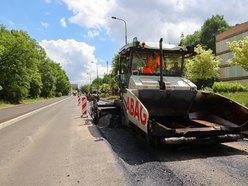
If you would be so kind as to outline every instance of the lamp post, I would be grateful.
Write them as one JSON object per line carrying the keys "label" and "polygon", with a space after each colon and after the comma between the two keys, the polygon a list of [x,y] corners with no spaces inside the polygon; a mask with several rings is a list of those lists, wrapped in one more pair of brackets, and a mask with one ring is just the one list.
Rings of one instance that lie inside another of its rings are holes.
{"label": "lamp post", "polygon": [[125,26],[125,44],[127,44],[127,25],[125,20],[112,16],[112,20],[113,19],[119,20],[124,22]]}
{"label": "lamp post", "polygon": [[86,73],[90,76],[90,85],[91,83],[91,74],[90,73]]}
{"label": "lamp post", "polygon": [[95,63],[97,67],[97,80],[98,78],[98,65],[93,61],[91,61],[91,63]]}

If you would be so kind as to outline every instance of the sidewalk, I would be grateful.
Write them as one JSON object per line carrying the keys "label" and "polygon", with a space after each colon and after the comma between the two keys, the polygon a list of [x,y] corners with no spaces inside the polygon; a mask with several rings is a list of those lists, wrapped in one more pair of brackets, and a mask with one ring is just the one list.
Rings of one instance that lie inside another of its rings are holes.
{"label": "sidewalk", "polygon": [[[103,186],[127,185],[124,174],[118,162],[117,157],[112,150],[111,147],[105,139],[101,135],[97,127],[92,124],[90,116],[87,118],[81,118],[81,111],[80,106],[75,106],[75,110],[73,111],[72,134],[73,137],[71,142],[72,154],[72,167],[76,167],[77,170],[73,171],[73,172],[77,171],[77,175],[75,179],[81,178],[77,181],[79,185],[99,185]],[[74,160],[80,161],[75,163]],[[73,180],[73,174],[72,177]]]}

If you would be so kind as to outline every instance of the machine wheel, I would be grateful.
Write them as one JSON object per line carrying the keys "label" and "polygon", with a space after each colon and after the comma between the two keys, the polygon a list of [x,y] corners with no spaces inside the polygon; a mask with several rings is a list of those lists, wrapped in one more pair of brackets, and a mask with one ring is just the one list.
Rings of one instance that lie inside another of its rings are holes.
{"label": "machine wheel", "polygon": [[160,137],[155,136],[154,138],[153,136],[153,146],[156,148],[160,148],[162,146],[163,142],[162,138]]}
{"label": "machine wheel", "polygon": [[121,126],[124,127],[130,127],[131,125],[130,121],[128,119],[123,110],[121,110]]}
{"label": "machine wheel", "polygon": [[97,101],[98,100],[94,99],[92,105],[92,111],[91,109],[92,113],[91,111],[92,114],[91,114],[93,121],[93,123],[97,125],[99,121],[99,113],[98,108]]}

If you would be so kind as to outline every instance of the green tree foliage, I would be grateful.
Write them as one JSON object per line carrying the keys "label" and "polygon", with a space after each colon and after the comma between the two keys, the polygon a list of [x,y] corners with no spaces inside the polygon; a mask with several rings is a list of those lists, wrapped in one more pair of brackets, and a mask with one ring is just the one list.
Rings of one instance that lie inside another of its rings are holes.
{"label": "green tree foliage", "polygon": [[99,90],[103,93],[111,93],[111,88],[110,84],[104,83],[100,86]]}
{"label": "green tree foliage", "polygon": [[54,62],[50,59],[48,59],[43,62],[42,63],[40,66],[41,77],[43,86],[42,88],[41,95],[44,97],[51,97],[55,96],[56,84],[56,72],[53,68],[53,64]]}
{"label": "green tree foliage", "polygon": [[219,76],[219,65],[220,61],[219,58],[215,57],[210,49],[208,50],[204,50],[201,45],[197,45],[195,49],[197,55],[193,56],[191,59],[187,59],[186,61],[185,70],[185,75],[188,79],[192,81],[200,88],[208,86],[211,87],[213,83]]}
{"label": "green tree foliage", "polygon": [[35,71],[32,75],[31,73],[32,78],[31,76],[30,87],[29,94],[31,98],[36,98],[40,96],[43,84],[41,79],[41,75],[39,71]]}
{"label": "green tree foliage", "polygon": [[200,40],[201,32],[199,31],[195,31],[192,35],[188,35],[184,38],[182,38],[179,45],[182,46],[192,45],[196,46],[196,45],[200,44]]}
{"label": "green tree foliage", "polygon": [[113,60],[112,63],[112,72],[111,73],[113,77],[117,76],[119,67],[119,55],[115,55]]}
{"label": "green tree foliage", "polygon": [[55,72],[56,80],[56,94],[67,95],[68,95],[70,90],[71,84],[70,86],[69,80],[65,72],[60,65],[56,63],[51,63],[53,64],[53,68]]}
{"label": "green tree foliage", "polygon": [[247,35],[244,39],[244,40],[235,41],[231,42],[228,42],[229,47],[233,54],[233,56],[231,60],[230,61],[231,64],[236,65],[240,65],[244,70],[248,71],[248,37]]}
{"label": "green tree foliage", "polygon": [[19,103],[23,99],[27,97],[39,97],[41,94],[47,97],[55,95],[57,90],[65,95],[69,93],[70,86],[68,78],[63,70],[56,64],[48,59],[44,50],[36,41],[29,37],[27,33],[23,31],[13,30],[7,30],[4,26],[0,26],[0,85],[2,86],[2,90],[0,92],[0,98],[13,103]]}
{"label": "green tree foliage", "polygon": [[95,88],[98,89],[104,93],[115,95],[117,93],[118,89],[118,75],[119,59],[119,55],[115,55],[112,62],[112,69],[110,74],[105,74],[103,78],[104,79],[98,78],[97,78],[93,80],[91,85],[90,86],[91,88]]}
{"label": "green tree foliage", "polygon": [[98,77],[99,78],[94,79],[92,82],[91,87],[94,88],[99,89],[99,88],[103,83],[103,79]]}
{"label": "green tree foliage", "polygon": [[211,49],[213,52],[214,53],[216,52],[215,41],[215,36],[220,33],[225,31],[230,27],[226,21],[224,20],[224,16],[220,15],[215,15],[217,16],[213,16],[205,21],[201,28],[201,30],[199,31],[194,32],[194,34],[186,36],[185,38],[182,38],[179,45],[195,45],[199,44],[205,47],[207,48],[205,49]]}
{"label": "green tree foliage", "polygon": [[224,20],[224,16],[220,15],[215,15],[217,16],[212,16],[212,17],[206,20],[201,28],[201,36],[200,41],[201,45],[208,47],[207,48],[207,49],[211,49],[213,52],[214,53],[216,52],[215,41],[215,36],[220,33],[225,31],[230,27],[226,21]]}
{"label": "green tree foliage", "polygon": [[80,88],[80,92],[84,93],[88,93],[90,89],[90,86],[88,85],[82,85]]}
{"label": "green tree foliage", "polygon": [[110,85],[112,89],[112,95],[116,95],[117,91],[118,93],[119,86],[118,81],[118,77],[119,71],[118,73],[119,65],[119,55],[115,55],[112,61],[112,68],[111,77],[112,77]]}
{"label": "green tree foliage", "polygon": [[4,45],[4,50],[1,56],[0,69],[1,83],[3,87],[3,95],[5,99],[11,102],[20,102],[23,98],[27,97],[29,92],[31,79],[30,73],[31,75],[36,69],[35,65],[33,65],[33,61],[36,56],[35,50],[37,43],[29,37],[27,33],[20,31],[13,30],[9,31],[1,27],[0,38],[0,42],[3,47]]}
{"label": "green tree foliage", "polygon": [[105,74],[103,78],[103,83],[105,83],[110,84],[112,80],[112,74]]}

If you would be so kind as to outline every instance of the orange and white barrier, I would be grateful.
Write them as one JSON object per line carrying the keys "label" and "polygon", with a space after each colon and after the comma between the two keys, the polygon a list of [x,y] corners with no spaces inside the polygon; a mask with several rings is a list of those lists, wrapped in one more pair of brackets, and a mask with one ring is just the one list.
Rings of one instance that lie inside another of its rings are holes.
{"label": "orange and white barrier", "polygon": [[80,95],[78,95],[78,105],[79,107],[81,103],[80,102]]}
{"label": "orange and white barrier", "polygon": [[82,96],[82,113],[81,117],[83,118],[87,118],[88,117],[87,106],[87,97],[86,96]]}

